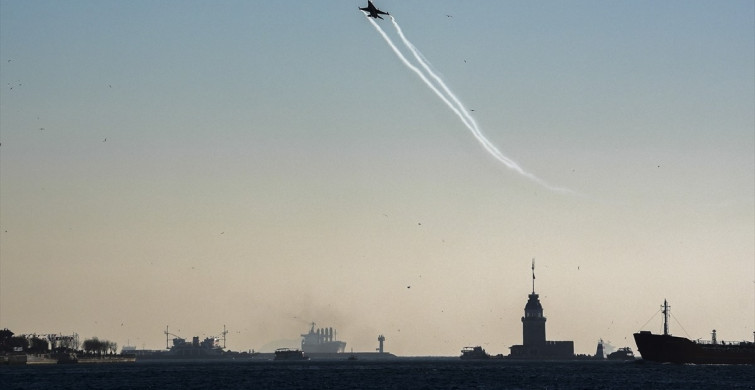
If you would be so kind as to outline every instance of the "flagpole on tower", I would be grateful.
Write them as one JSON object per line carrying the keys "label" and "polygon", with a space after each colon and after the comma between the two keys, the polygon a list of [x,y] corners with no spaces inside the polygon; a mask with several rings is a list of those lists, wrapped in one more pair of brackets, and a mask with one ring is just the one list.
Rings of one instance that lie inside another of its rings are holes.
{"label": "flagpole on tower", "polygon": [[535,294],[535,287],[534,289],[535,281],[535,276],[534,272],[535,266],[535,260],[533,257],[532,262],[532,294]]}

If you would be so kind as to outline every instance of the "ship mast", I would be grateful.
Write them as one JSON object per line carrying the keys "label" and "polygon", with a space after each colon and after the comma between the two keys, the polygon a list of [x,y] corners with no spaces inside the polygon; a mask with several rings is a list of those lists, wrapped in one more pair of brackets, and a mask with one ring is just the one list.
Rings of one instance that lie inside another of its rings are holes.
{"label": "ship mast", "polygon": [[173,336],[176,338],[180,338],[180,337],[176,335],[169,332],[169,328],[167,324],[166,327],[166,331],[165,329],[164,333],[166,336],[166,349],[170,349],[169,344],[169,336]]}
{"label": "ship mast", "polygon": [[664,303],[662,307],[662,312],[664,316],[664,324],[663,333],[664,335],[668,335],[668,319],[669,309],[666,298],[665,300],[664,298]]}

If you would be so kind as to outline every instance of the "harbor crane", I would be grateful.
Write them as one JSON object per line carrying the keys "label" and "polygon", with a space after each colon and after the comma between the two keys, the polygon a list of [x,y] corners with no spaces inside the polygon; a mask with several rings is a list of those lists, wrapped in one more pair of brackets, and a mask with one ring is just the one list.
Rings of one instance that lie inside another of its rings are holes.
{"label": "harbor crane", "polygon": [[166,329],[164,332],[164,333],[166,336],[166,349],[170,349],[169,342],[169,337],[172,336],[175,338],[180,339],[184,339],[179,336],[175,334],[170,333],[168,325],[166,325]]}

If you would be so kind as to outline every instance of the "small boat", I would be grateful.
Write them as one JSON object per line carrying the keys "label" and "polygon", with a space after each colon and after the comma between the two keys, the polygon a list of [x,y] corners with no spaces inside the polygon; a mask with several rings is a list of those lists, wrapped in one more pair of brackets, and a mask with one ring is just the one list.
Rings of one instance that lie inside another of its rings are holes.
{"label": "small boat", "polygon": [[490,355],[480,346],[473,347],[465,347],[461,350],[461,354],[460,358],[463,359],[476,360],[489,359]]}
{"label": "small boat", "polygon": [[612,360],[627,361],[636,360],[633,351],[628,347],[623,347],[607,355],[606,360]]}
{"label": "small boat", "polygon": [[274,360],[309,360],[309,357],[305,356],[301,350],[295,349],[284,348],[280,348],[275,350],[274,354],[275,354]]}
{"label": "small boat", "polygon": [[358,358],[356,354],[355,355],[352,348],[350,355],[347,359],[347,360],[354,361],[354,360],[358,360]]}

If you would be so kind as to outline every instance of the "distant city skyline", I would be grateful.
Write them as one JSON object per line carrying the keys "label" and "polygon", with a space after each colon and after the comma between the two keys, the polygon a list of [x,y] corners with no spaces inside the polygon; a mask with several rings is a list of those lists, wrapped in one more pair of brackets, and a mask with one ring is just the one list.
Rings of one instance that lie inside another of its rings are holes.
{"label": "distant city skyline", "polygon": [[[576,354],[594,354],[599,339],[615,347],[634,346],[632,332],[660,329],[659,306],[668,298],[675,319],[671,331],[692,339],[708,338],[714,328],[721,340],[752,340],[755,322],[755,4],[751,1],[623,2],[375,1],[375,6],[394,17],[402,32],[462,104],[446,103],[402,61],[361,10],[366,1],[311,3],[175,0],[114,2],[0,0],[0,327],[19,333],[74,333],[147,348],[164,348],[166,325],[184,338],[216,336],[227,325],[229,349],[243,351],[299,337],[313,322],[337,329],[348,350],[373,351],[382,333],[387,351],[401,356],[457,356],[462,347],[480,345],[494,355],[522,343],[522,316],[531,288],[531,259],[536,258],[537,293],[547,319],[547,340],[573,340]],[[388,17],[374,20],[406,58],[426,73]],[[542,183],[505,164],[506,158]]]}

